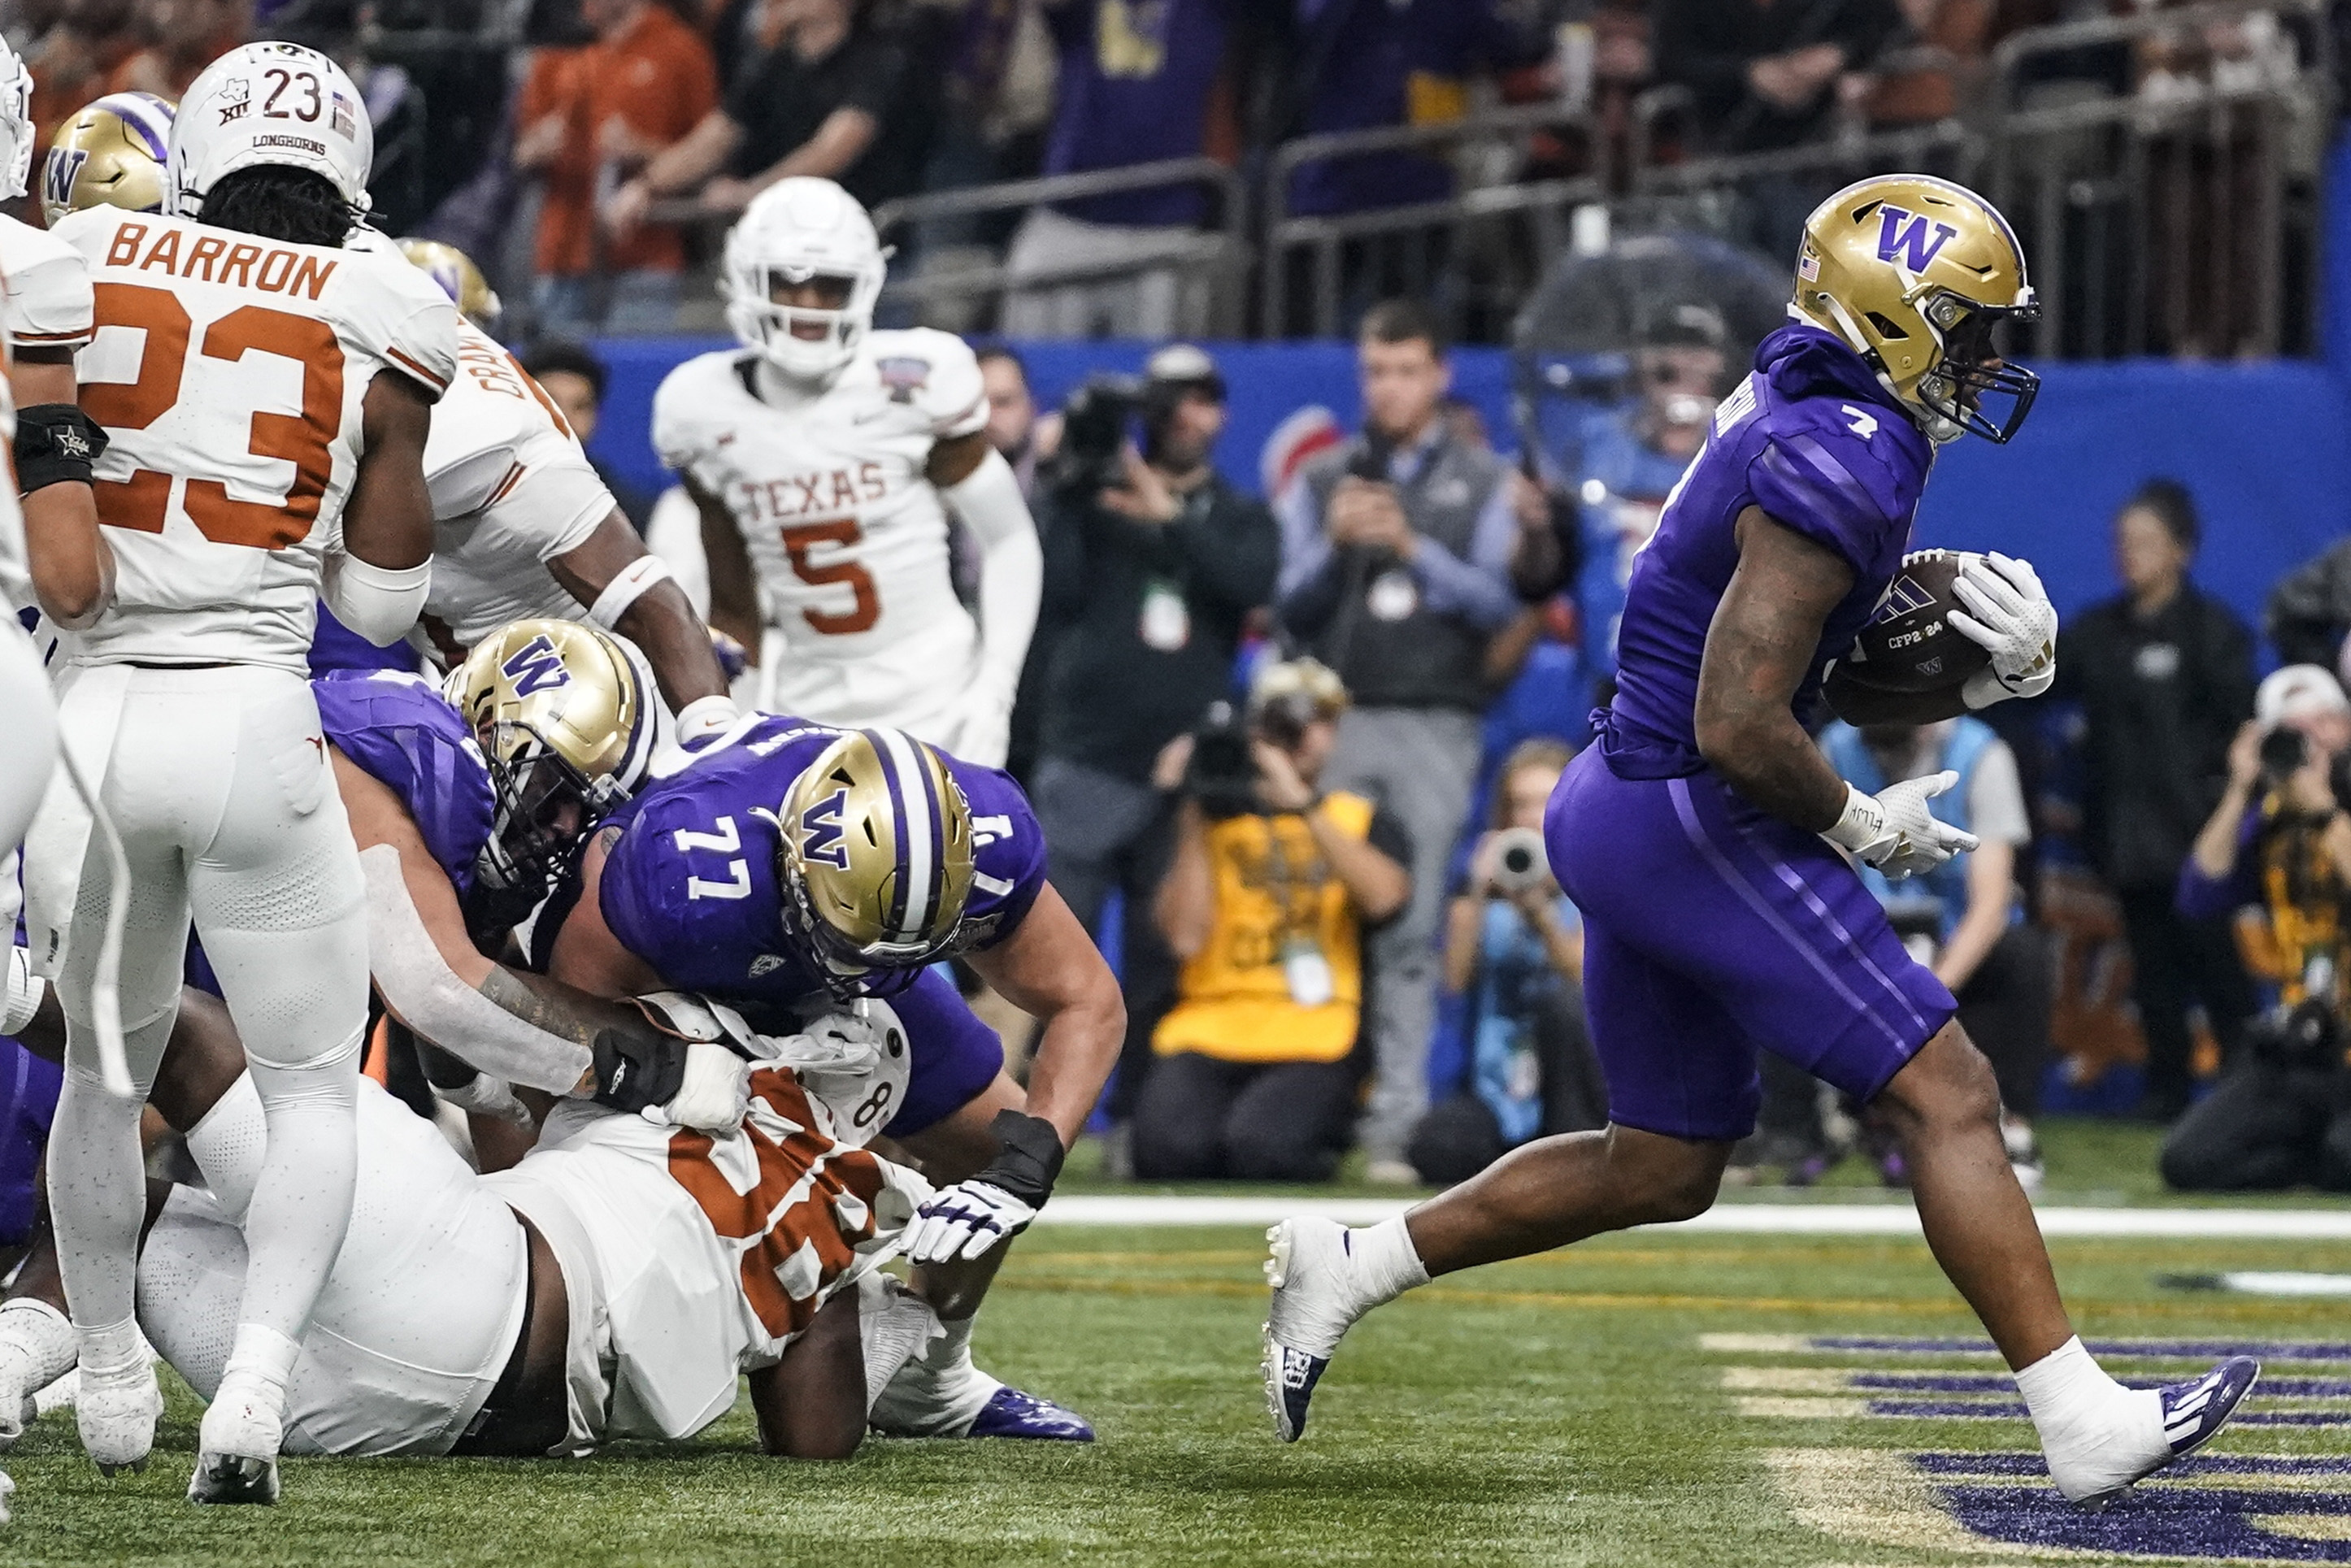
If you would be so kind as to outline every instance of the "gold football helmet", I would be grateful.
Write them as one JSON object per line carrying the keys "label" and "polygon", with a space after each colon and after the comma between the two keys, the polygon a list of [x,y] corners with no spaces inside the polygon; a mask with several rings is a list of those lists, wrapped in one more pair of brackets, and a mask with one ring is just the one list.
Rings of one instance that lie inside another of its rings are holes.
{"label": "gold football helmet", "polygon": [[808,943],[837,989],[902,977],[909,984],[922,967],[956,950],[975,875],[973,828],[968,802],[939,750],[898,731],[876,728],[843,734],[796,779],[780,806],[778,870],[786,931]]}
{"label": "gold football helmet", "polygon": [[661,737],[662,703],[651,668],[633,646],[590,624],[552,618],[512,622],[483,640],[444,683],[444,693],[472,729],[487,762],[495,800],[494,830],[476,863],[477,879],[493,890],[548,889],[590,828],[631,795],[643,779]]}
{"label": "gold football helmet", "polygon": [[[1993,335],[2002,321],[2037,319],[2039,311],[2020,244],[2006,220],[1985,199],[1957,184],[1927,175],[1897,174],[1860,181],[1827,199],[1807,219],[1797,269],[1793,306],[1805,319],[1837,335],[1863,358],[1938,444],[1970,433],[2003,444],[2016,434],[2036,397],[2040,380],[2032,371],[2001,362]],[[1981,407],[1987,396],[2009,400],[1997,419]]]}
{"label": "gold football helmet", "polygon": [[173,102],[145,92],[128,91],[103,96],[89,104],[57,130],[47,154],[41,179],[41,199],[47,224],[52,227],[70,213],[103,204],[140,212],[160,212],[164,193],[164,164],[176,109]]}
{"label": "gold football helmet", "polygon": [[413,237],[397,240],[398,248],[411,264],[427,274],[456,305],[463,316],[479,329],[495,337],[503,308],[501,300],[477,266],[458,247],[441,242]]}

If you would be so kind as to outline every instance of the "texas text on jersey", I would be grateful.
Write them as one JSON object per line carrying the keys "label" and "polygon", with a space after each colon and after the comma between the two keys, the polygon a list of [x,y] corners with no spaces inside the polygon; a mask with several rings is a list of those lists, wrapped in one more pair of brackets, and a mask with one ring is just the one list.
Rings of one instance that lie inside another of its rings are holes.
{"label": "texas text on jersey", "polygon": [[361,402],[377,371],[404,373],[437,397],[455,376],[455,308],[423,277],[362,264],[335,249],[242,237],[183,219],[96,208],[70,216],[55,232],[90,265],[98,329],[79,362],[84,408],[111,436],[94,486],[119,570],[114,610],[76,641],[78,660],[175,662],[227,656],[306,674],[323,556],[335,539],[361,447]]}
{"label": "texas text on jersey", "polygon": [[957,714],[980,671],[980,630],[956,596],[949,574],[947,515],[925,471],[935,444],[983,430],[987,414],[977,364],[968,346],[946,332],[921,329],[867,333],[853,357],[822,390],[804,391],[780,378],[752,350],[700,355],[672,372],[655,396],[653,439],[664,460],[732,516],[756,573],[766,630],[759,707],[819,715],[842,725],[885,723],[954,748]]}

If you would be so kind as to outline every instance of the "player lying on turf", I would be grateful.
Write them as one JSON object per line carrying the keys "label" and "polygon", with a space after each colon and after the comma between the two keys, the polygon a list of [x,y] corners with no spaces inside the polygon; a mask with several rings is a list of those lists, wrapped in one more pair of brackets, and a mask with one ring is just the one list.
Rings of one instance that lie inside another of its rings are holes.
{"label": "player lying on turf", "polygon": [[[775,1057],[752,1071],[748,1109],[715,1137],[573,1098],[553,1105],[543,1142],[512,1171],[478,1176],[431,1124],[364,1079],[358,1103],[358,1179],[349,1235],[325,1285],[287,1387],[286,1451],[371,1456],[584,1454],[614,1438],[684,1439],[731,1410],[745,1373],[767,1451],[795,1458],[846,1458],[862,1439],[871,1396],[939,1326],[928,1306],[876,1273],[930,1189],[921,1176],[864,1150],[849,1115],[904,1067],[844,1018],[815,1036],[765,1041],[737,1029],[735,1044]],[[183,1001],[151,1103],[186,1139],[204,1187],[152,1183],[137,1267],[140,1329],[192,1388],[209,1400],[220,1384],[248,1262],[243,1223],[266,1145],[260,1104],[225,1008],[193,990]],[[29,1413],[20,1390],[45,1386],[74,1365],[52,1241],[45,1228],[0,1316],[0,1380],[11,1437]],[[658,998],[663,1017],[702,1013],[690,998]],[[60,1047],[61,1031],[35,1030],[36,1050]]]}
{"label": "player lying on turf", "polygon": [[[674,776],[650,784],[589,841],[578,900],[553,942],[549,975],[601,997],[687,988],[744,1009],[763,1030],[766,1011],[821,998],[886,995],[907,1030],[914,1061],[904,1101],[882,1099],[858,1112],[860,1124],[879,1124],[946,1187],[928,1205],[908,1249],[949,1332],[941,1344],[905,1372],[875,1410],[881,1429],[907,1435],[1091,1437],[1078,1416],[1001,1385],[969,1364],[970,1321],[1011,1237],[1041,1207],[1118,1052],[1125,1016],[1117,983],[1084,930],[1045,879],[1041,832],[1019,788],[1003,773],[954,758],[894,729],[839,730],[794,718],[753,715]],[[1044,1023],[1026,1092],[1003,1071],[1000,1044],[932,965],[959,952],[996,990]]]}
{"label": "player lying on turf", "polygon": [[[2259,1368],[2235,1357],[2193,1383],[2131,1392],[2103,1373],[2072,1331],[2032,1213],[2004,1154],[1993,1073],[1957,1023],[1949,992],[1909,956],[1840,850],[1898,877],[1932,867],[1973,841],[1929,815],[1925,802],[1957,775],[1898,783],[1871,799],[1842,782],[1800,724],[1830,662],[1854,643],[1897,570],[1936,445],[1970,432],[2004,444],[2028,412],[2038,379],[1998,359],[1993,329],[2036,312],[2019,243],[2001,215],[1970,191],[1920,175],[1860,182],[1827,200],[1807,221],[1790,324],[1764,340],[1749,380],[1727,400],[1633,574],[1621,625],[1618,691],[1594,745],[1579,757],[1553,792],[1545,830],[1554,873],[1586,920],[1586,1001],[1612,1097],[1609,1128],[1535,1142],[1398,1220],[1359,1231],[1301,1218],[1273,1229],[1265,1383],[1280,1438],[1301,1436],[1316,1381],[1355,1318],[1431,1276],[1564,1245],[1604,1231],[1692,1217],[1711,1206],[1731,1146],[1755,1126],[1759,1051],[1771,1050],[1882,1111],[1898,1132],[1928,1244],[2014,1370],[2058,1488],[2074,1502],[2100,1501],[2210,1439],[2242,1398]],[[1919,723],[2043,690],[2053,677],[2056,617],[2029,565],[1996,556],[1961,575],[1951,625],[1990,652],[1988,668],[1896,716]]]}

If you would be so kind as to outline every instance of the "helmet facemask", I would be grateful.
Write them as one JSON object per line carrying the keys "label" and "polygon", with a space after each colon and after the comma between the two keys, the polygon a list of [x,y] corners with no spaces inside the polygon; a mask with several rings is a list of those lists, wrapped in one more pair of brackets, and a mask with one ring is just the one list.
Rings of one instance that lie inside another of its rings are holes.
{"label": "helmet facemask", "polygon": [[627,792],[609,775],[590,781],[536,735],[517,726],[495,726],[488,748],[494,795],[493,831],[476,860],[476,879],[496,891],[533,890],[539,897],[553,889],[596,824],[627,799]]}
{"label": "helmet facemask", "polygon": [[[2041,379],[2029,369],[2004,361],[1995,340],[2004,322],[2037,320],[2040,309],[2028,292],[2023,303],[2010,307],[1985,306],[1947,290],[1922,302],[1920,314],[1939,336],[1941,351],[1936,364],[1917,383],[1916,399],[1940,430],[1930,425],[1928,434],[1942,443],[1970,433],[1996,444],[2007,444],[2020,430],[2037,396]],[[1997,417],[1983,407],[1986,398],[1996,399]]]}
{"label": "helmet facemask", "polygon": [[[810,267],[771,265],[748,270],[753,276],[729,278],[728,319],[740,339],[756,347],[778,370],[796,379],[820,379],[851,361],[868,331],[878,287],[870,287],[866,278]],[[819,303],[789,303],[793,294],[811,294]]]}
{"label": "helmet facemask", "polygon": [[778,855],[778,874],[785,894],[779,901],[780,920],[788,937],[798,939],[813,956],[827,990],[840,999],[895,994],[912,987],[928,966],[952,956],[961,948],[961,922],[935,942],[921,945],[878,943],[863,947],[823,919],[817,911],[808,883],[792,854]]}

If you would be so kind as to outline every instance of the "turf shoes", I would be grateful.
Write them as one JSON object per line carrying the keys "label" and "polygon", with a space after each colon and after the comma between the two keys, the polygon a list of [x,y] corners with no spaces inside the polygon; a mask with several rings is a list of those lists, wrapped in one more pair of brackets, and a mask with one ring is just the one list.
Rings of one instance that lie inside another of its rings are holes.
{"label": "turf shoes", "polygon": [[275,1505],[280,1499],[280,1481],[276,1459],[237,1454],[202,1452],[187,1492],[190,1502],[217,1505]]}
{"label": "turf shoes", "polygon": [[1294,1443],[1303,1435],[1312,1392],[1341,1339],[1361,1312],[1350,1275],[1351,1232],[1332,1220],[1299,1217],[1269,1229],[1270,1256],[1264,1270],[1272,1291],[1269,1317],[1264,1326],[1263,1372],[1267,1398],[1279,1438]]}
{"label": "turf shoes", "polygon": [[276,1458],[284,1436],[278,1402],[283,1396],[264,1378],[234,1370],[225,1375],[201,1424],[198,1461],[186,1495],[193,1503],[274,1505],[281,1490]]}
{"label": "turf shoes", "polygon": [[2223,1361],[2201,1377],[2191,1382],[2167,1385],[2156,1391],[2159,1398],[2164,1448],[2160,1455],[2118,1484],[2071,1499],[2079,1506],[2093,1511],[2103,1507],[2128,1487],[2196,1451],[2220,1432],[2259,1378],[2260,1364],[2251,1357],[2238,1356]]}
{"label": "turf shoes", "polygon": [[967,1437],[1082,1442],[1093,1442],[1095,1434],[1088,1421],[1071,1410],[1008,1385],[1000,1386],[971,1423]]}
{"label": "turf shoes", "polygon": [[75,1407],[79,1436],[87,1452],[102,1474],[110,1476],[123,1470],[144,1470],[163,1405],[152,1366],[143,1357],[127,1366],[102,1371],[84,1366]]}

